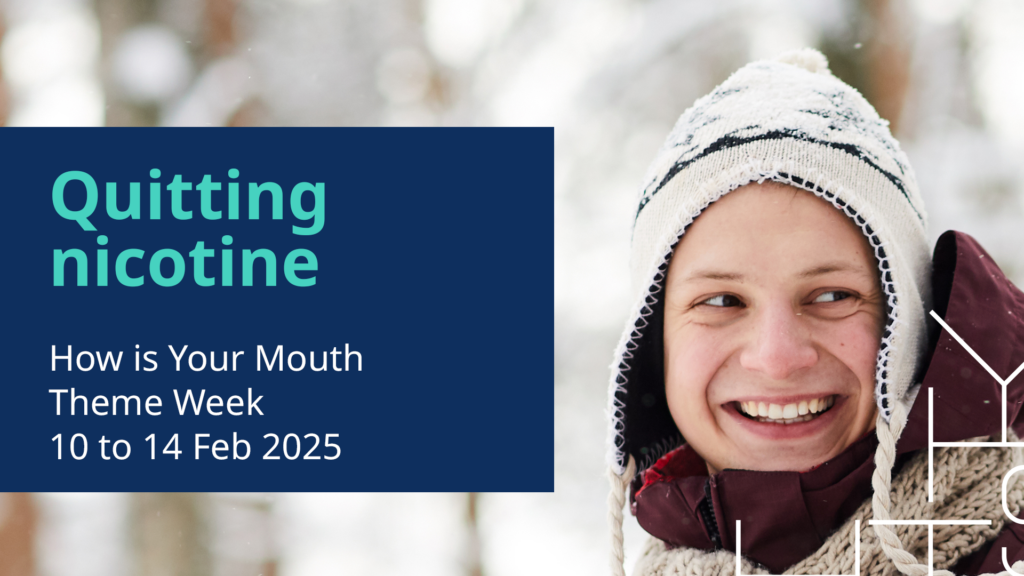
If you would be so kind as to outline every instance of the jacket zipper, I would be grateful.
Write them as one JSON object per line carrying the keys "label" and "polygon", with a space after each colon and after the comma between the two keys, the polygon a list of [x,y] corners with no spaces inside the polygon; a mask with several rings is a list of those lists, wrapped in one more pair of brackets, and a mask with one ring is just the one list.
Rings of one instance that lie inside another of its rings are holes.
{"label": "jacket zipper", "polygon": [[704,489],[705,497],[698,506],[698,508],[707,531],[713,545],[714,549],[722,549],[722,544],[721,535],[716,520],[712,502],[711,487],[711,481],[709,477],[705,484]]}

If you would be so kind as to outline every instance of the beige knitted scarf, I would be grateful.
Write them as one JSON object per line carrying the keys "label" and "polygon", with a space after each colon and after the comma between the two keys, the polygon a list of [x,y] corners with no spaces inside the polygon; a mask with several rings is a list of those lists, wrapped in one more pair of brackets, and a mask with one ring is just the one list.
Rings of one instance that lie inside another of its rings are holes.
{"label": "beige knitted scarf", "polygon": [[[935,526],[933,555],[935,574],[942,574],[939,569],[948,569],[998,535],[1007,521],[1001,505],[1003,474],[1024,461],[1020,448],[940,448],[935,450],[934,471],[934,503],[928,503],[928,450],[922,450],[906,464],[890,486],[888,508],[892,519],[991,520],[991,526]],[[907,556],[900,570],[884,549],[876,529],[867,523],[872,517],[872,500],[867,500],[816,552],[790,568],[784,574],[852,574],[854,567],[853,549],[854,520],[861,520],[861,574],[896,576],[899,572],[927,574],[928,526],[898,526],[894,530],[904,554],[909,553],[918,559],[916,563]],[[651,537],[636,565],[633,576],[731,576],[735,574],[735,555],[728,551],[707,552],[689,548],[666,549],[664,542]],[[1007,506],[1016,516],[1024,503],[1024,473],[1011,479],[1007,492]],[[743,558],[742,574],[768,574],[766,570]],[[1013,566],[1019,572],[1024,572],[1024,562]]]}

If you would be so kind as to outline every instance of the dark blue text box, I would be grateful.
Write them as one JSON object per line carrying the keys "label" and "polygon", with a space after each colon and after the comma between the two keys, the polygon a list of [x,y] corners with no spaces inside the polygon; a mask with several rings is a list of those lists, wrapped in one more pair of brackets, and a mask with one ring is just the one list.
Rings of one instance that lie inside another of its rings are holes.
{"label": "dark blue text box", "polygon": [[[0,135],[4,164],[4,291],[3,400],[0,404],[0,491],[553,491],[553,129],[5,129]],[[60,202],[77,220],[62,217],[54,206],[54,183],[73,170],[95,181],[97,205],[84,223],[89,194],[83,176],[67,176]],[[205,396],[200,415],[177,409],[188,391]],[[250,184],[278,184],[259,194],[259,219],[251,219]],[[257,369],[259,345],[270,357],[282,346],[273,370]],[[297,258],[288,272],[286,258],[297,249],[316,256],[315,272],[308,257]],[[108,182],[116,185],[116,220],[108,212]],[[132,217],[132,183],[138,183],[138,219]],[[63,272],[63,286],[55,286],[55,258]],[[78,286],[78,267],[84,263],[87,286]],[[173,355],[187,346],[178,371]],[[306,235],[316,223],[319,208],[322,230]],[[266,286],[269,266],[277,285]],[[229,184],[238,183],[236,203]]]}

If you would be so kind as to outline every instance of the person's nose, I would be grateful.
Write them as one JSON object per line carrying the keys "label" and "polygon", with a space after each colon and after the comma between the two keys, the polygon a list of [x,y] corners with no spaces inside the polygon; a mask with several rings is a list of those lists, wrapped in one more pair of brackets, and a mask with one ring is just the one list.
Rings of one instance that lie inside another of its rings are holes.
{"label": "person's nose", "polygon": [[740,364],[746,369],[763,373],[768,378],[774,380],[785,380],[799,370],[813,366],[818,360],[818,352],[814,344],[809,328],[790,302],[776,302],[764,307],[754,315],[751,338],[741,353]]}

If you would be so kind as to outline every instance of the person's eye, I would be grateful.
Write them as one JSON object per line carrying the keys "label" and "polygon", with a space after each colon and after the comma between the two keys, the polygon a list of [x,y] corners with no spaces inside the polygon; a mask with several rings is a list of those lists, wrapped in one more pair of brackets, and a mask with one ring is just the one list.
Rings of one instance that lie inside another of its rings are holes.
{"label": "person's eye", "polygon": [[821,293],[812,301],[815,303],[826,303],[835,302],[853,297],[851,293],[839,290],[832,290]]}
{"label": "person's eye", "polygon": [[717,295],[702,301],[697,304],[704,305],[715,307],[733,307],[742,306],[742,302],[735,296],[727,294],[720,295]]}

